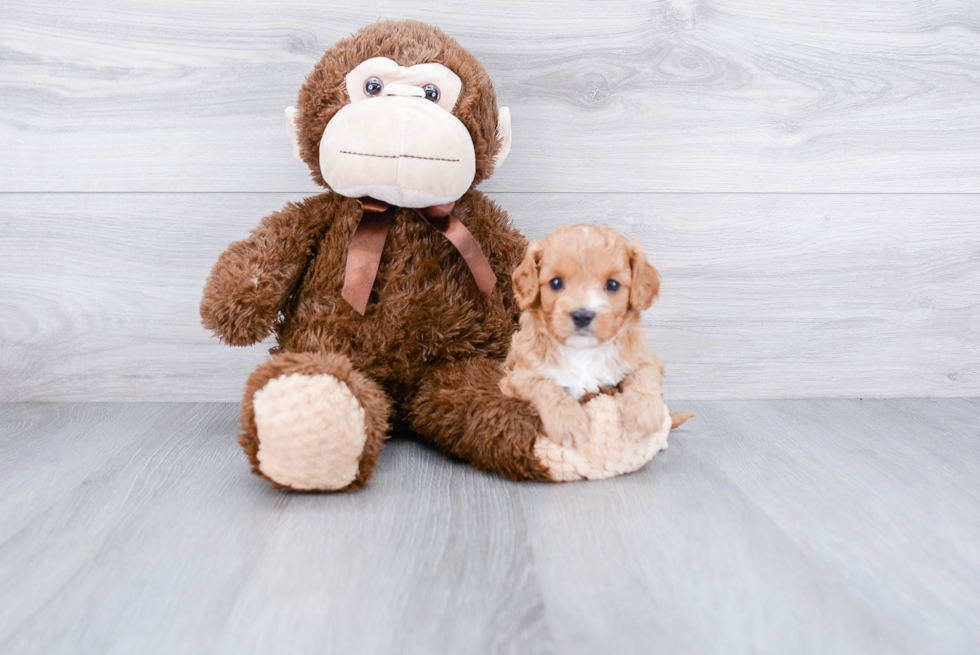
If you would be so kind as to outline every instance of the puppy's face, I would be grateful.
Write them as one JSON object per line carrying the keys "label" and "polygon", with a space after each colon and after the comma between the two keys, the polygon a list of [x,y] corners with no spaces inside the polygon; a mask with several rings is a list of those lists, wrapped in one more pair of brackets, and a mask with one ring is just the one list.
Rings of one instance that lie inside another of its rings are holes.
{"label": "puppy's face", "polygon": [[545,239],[532,243],[522,263],[515,271],[513,277],[517,299],[521,310],[532,310],[551,336],[564,345],[579,348],[594,347],[614,337],[626,323],[652,304],[659,290],[659,275],[647,261],[639,242],[630,242],[610,228],[581,224],[560,228]]}

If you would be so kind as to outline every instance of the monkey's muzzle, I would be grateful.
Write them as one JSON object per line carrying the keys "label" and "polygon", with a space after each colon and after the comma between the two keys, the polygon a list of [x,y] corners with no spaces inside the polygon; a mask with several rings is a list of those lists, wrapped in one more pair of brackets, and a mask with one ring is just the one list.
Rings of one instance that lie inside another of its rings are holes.
{"label": "monkey's muzzle", "polygon": [[346,105],[329,121],[321,139],[319,151],[321,174],[331,189],[340,195],[357,198],[368,196],[402,207],[420,208],[456,201],[471,187],[475,174],[475,153],[469,131],[452,113],[423,98],[391,96],[363,100]]}

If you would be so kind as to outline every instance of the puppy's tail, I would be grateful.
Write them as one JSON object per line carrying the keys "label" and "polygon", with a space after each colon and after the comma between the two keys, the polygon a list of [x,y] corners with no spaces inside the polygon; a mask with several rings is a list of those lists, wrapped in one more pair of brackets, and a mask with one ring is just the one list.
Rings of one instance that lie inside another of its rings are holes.
{"label": "puppy's tail", "polygon": [[670,413],[671,421],[671,429],[676,428],[682,424],[686,421],[697,416],[693,413]]}

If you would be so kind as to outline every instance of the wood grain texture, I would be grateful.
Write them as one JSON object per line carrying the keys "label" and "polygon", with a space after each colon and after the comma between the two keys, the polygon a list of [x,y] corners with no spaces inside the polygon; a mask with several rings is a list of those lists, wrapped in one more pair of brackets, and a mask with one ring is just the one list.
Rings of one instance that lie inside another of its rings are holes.
{"label": "wood grain texture", "polygon": [[671,436],[670,449],[635,475],[600,483],[560,487],[521,487],[541,586],[551,625],[560,653],[634,652],[640,643],[646,652],[697,653],[967,653],[980,649],[980,540],[977,427],[980,423],[978,400],[910,400],[894,401],[765,401],[691,402],[671,408],[696,412],[698,417]]}
{"label": "wood grain texture", "polygon": [[672,409],[699,414],[671,436],[670,448],[638,473],[606,481],[549,485],[512,483],[455,463],[411,442],[394,442],[383,452],[376,477],[364,491],[349,495],[290,494],[276,491],[252,475],[234,439],[237,410],[235,404],[0,404],[0,652],[171,653],[175,652],[538,653],[970,653],[980,649],[980,471],[980,401],[973,399],[898,400],[706,401],[679,403]]}
{"label": "wood grain texture", "polygon": [[849,0],[745,3],[734,0],[631,0],[614,4],[574,0],[555,4],[505,0],[475,7],[457,0],[372,1],[355,3],[163,0],[80,3],[63,0],[5,0],[0,12],[0,191],[313,191],[306,169],[291,159],[282,109],[293,102],[302,81],[322,52],[338,39],[379,18],[416,18],[441,25],[486,63],[502,102],[512,108],[516,136],[509,162],[487,186],[490,191],[620,191],[975,192],[980,181],[980,5],[969,0],[889,0],[868,4]]}
{"label": "wood grain texture", "polygon": [[[574,194],[496,194],[496,198],[530,238],[542,237],[561,224],[584,221],[606,224],[642,241],[662,276],[661,300],[644,315],[651,347],[666,361],[668,398],[942,396],[980,395],[980,195],[932,195]],[[226,348],[202,329],[197,310],[204,279],[219,253],[233,240],[244,237],[262,216],[301,196],[285,194],[0,194],[0,339],[0,400],[108,400],[237,401],[247,376],[266,356],[267,344],[245,349]]]}
{"label": "wood grain texture", "polygon": [[411,443],[393,444],[377,471],[377,481],[362,493],[336,496],[282,494],[251,474],[234,439],[238,412],[235,405],[47,405],[2,406],[0,550],[0,648],[4,652],[175,653],[467,652],[466,644],[478,643],[487,652],[535,653],[552,651],[517,500],[507,482],[453,464]]}

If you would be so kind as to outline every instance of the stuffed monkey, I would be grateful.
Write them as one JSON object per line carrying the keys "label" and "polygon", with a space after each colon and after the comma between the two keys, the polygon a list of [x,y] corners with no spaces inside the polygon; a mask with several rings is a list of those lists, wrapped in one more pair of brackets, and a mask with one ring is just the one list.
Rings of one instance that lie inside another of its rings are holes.
{"label": "stuffed monkey", "polygon": [[219,257],[206,284],[201,305],[203,324],[229,345],[246,346],[275,333],[278,345],[248,379],[242,404],[239,441],[257,474],[282,488],[317,491],[355,490],[369,481],[385,441],[394,425],[451,456],[516,480],[557,480],[534,451],[542,423],[528,403],[504,396],[497,385],[519,313],[509,277],[523,257],[527,242],[500,208],[475,189],[506,157],[511,141],[509,111],[498,107],[491,81],[479,61],[441,30],[413,21],[375,23],[342,40],[324,54],[300,90],[297,106],[286,110],[297,153],[326,192],[268,215],[245,240],[235,242]]}

